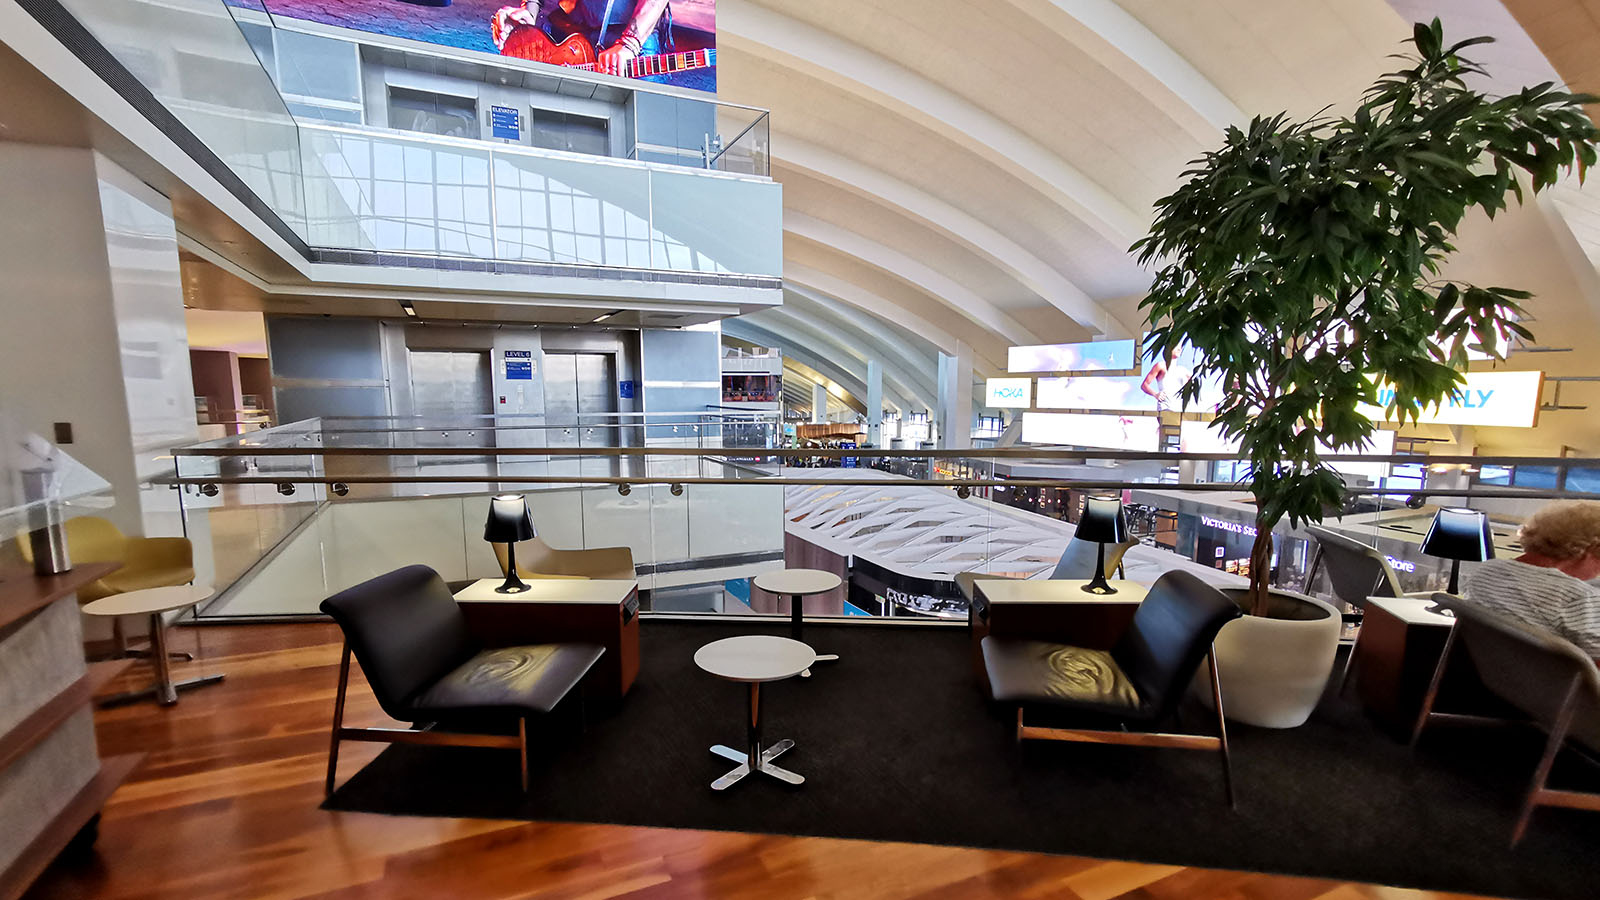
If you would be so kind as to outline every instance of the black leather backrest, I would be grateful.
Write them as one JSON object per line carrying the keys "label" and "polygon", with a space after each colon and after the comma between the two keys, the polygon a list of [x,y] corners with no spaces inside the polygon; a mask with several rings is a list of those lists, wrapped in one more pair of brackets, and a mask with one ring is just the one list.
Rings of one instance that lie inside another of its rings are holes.
{"label": "black leather backrest", "polygon": [[441,577],[428,566],[416,565],[395,570],[362,583],[326,599],[319,607],[339,624],[386,715],[409,722],[408,701],[473,655],[477,649],[467,630],[463,614]]}
{"label": "black leather backrest", "polygon": [[1153,585],[1135,615],[1128,630],[1113,649],[1113,657],[1138,690],[1143,700],[1163,713],[1171,711],[1177,704],[1222,626],[1243,614],[1233,600],[1187,571],[1168,571]]}

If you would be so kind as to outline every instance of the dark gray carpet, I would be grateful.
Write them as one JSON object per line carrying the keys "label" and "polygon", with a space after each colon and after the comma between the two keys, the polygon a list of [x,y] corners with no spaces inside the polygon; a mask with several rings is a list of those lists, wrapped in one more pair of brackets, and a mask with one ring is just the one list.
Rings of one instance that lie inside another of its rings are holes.
{"label": "dark gray carpet", "polygon": [[[1264,871],[1506,896],[1594,898],[1600,890],[1600,813],[1542,809],[1520,848],[1507,848],[1517,806],[1541,747],[1539,734],[1521,729],[1439,728],[1414,756],[1364,718],[1353,701],[1328,700],[1308,725],[1285,732],[1232,727],[1238,812],[1225,805],[1215,754],[1187,751],[1033,742],[1018,750],[1007,717],[985,705],[971,675],[967,635],[958,629],[822,626],[808,628],[807,640],[821,652],[839,652],[843,660],[819,666],[814,676],[765,687],[768,742],[787,736],[799,743],[781,762],[809,780],[796,789],[762,776],[717,794],[707,786],[731,766],[707,751],[712,743],[741,744],[745,688],[702,673],[691,662],[696,647],[721,637],[764,630],[752,624],[646,622],[643,626],[643,670],[622,707],[592,718],[587,735],[563,722],[542,740],[531,792],[520,794],[513,752],[456,748],[392,747],[349,780],[329,801],[328,808],[396,814],[579,821],[940,843]],[[1563,760],[1553,785],[1595,787],[1585,760]],[[1201,712],[1190,710],[1189,728],[1207,727]]]}

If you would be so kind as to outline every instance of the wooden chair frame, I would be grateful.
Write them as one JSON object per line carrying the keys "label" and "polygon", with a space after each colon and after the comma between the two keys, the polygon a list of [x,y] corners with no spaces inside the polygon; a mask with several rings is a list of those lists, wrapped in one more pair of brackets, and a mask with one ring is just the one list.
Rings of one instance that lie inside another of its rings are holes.
{"label": "wooden chair frame", "polygon": [[[1600,793],[1593,793],[1551,789],[1547,787],[1548,778],[1561,749],[1565,743],[1578,704],[1581,676],[1574,675],[1566,690],[1552,726],[1548,731],[1546,745],[1520,809],[1513,831],[1510,846],[1515,848],[1525,835],[1534,811],[1538,806],[1552,806],[1600,812]],[[1472,715],[1433,712],[1433,708],[1455,644],[1456,630],[1452,629],[1447,639],[1429,686],[1409,743],[1413,752],[1425,727],[1431,722],[1443,722],[1505,725],[1529,724],[1539,726],[1536,721]]]}
{"label": "wooden chair frame", "polygon": [[1220,755],[1225,792],[1231,809],[1237,808],[1231,770],[1231,761],[1214,644],[1207,656],[1218,729],[1217,736],[1176,733],[1117,731],[1030,726],[1024,723],[1024,708],[1019,704],[1016,717],[1016,740],[1020,742],[1029,739],[1136,746],[1149,746],[1179,749],[1217,751]]}
{"label": "wooden chair frame", "polygon": [[526,717],[518,717],[518,735],[463,734],[431,731],[429,726],[417,729],[379,728],[351,728],[343,726],[343,720],[352,652],[347,639],[342,646],[339,677],[333,716],[329,757],[325,783],[325,798],[331,795],[334,789],[340,741],[353,741],[448,746],[484,747],[514,749],[519,752],[522,791],[527,792],[530,783]]}

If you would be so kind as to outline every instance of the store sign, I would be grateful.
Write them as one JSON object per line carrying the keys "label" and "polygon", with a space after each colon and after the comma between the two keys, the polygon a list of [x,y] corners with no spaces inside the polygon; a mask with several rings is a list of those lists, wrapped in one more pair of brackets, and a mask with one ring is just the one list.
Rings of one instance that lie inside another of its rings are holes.
{"label": "store sign", "polygon": [[1128,416],[1063,413],[1024,412],[1021,441],[1028,443],[1155,452],[1159,445],[1159,419],[1153,416]]}
{"label": "store sign", "polygon": [[1410,561],[1400,559],[1386,555],[1385,558],[1394,570],[1412,573],[1416,571],[1416,564]]}
{"label": "store sign", "polygon": [[1202,525],[1216,529],[1247,537],[1255,537],[1258,533],[1258,529],[1252,525],[1219,519],[1211,516],[1201,515],[1200,518]]}
{"label": "store sign", "polygon": [[1044,345],[1014,346],[1008,349],[1008,372],[1015,373],[1111,371],[1128,370],[1136,367],[1136,342],[1131,339]]}
{"label": "store sign", "polygon": [[[1422,409],[1418,424],[1468,425],[1528,428],[1536,424],[1543,384],[1543,372],[1465,372],[1465,381],[1442,404]],[[1394,395],[1393,386],[1380,382],[1378,386],[1379,405],[1362,405],[1358,411],[1375,420],[1399,421],[1390,418],[1387,408]]]}
{"label": "store sign", "polygon": [[1029,408],[1032,404],[1032,380],[1028,378],[989,378],[986,383],[985,398],[985,406],[991,408]]}

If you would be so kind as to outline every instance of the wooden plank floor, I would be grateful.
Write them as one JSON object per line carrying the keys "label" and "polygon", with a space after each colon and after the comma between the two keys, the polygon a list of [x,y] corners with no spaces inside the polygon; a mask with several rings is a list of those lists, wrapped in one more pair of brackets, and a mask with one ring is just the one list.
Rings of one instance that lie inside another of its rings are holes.
{"label": "wooden plank floor", "polygon": [[[205,659],[176,667],[179,678],[217,670],[228,674],[225,683],[187,693],[170,709],[146,703],[96,713],[102,753],[147,752],[149,760],[107,805],[95,858],[81,863],[57,862],[29,895],[29,900],[48,898],[547,898],[757,897],[762,898],[1059,898],[1063,900],[1222,898],[1229,900],[1421,900],[1454,896],[1298,878],[1033,854],[907,844],[618,826],[415,818],[319,811],[339,650],[338,633],[330,624],[180,628],[172,644],[189,650],[201,638]],[[383,721],[369,690],[355,677],[348,713],[353,725]],[[380,751],[380,747],[345,744],[340,777],[347,777]],[[148,675],[138,664],[112,690],[135,685]]]}

